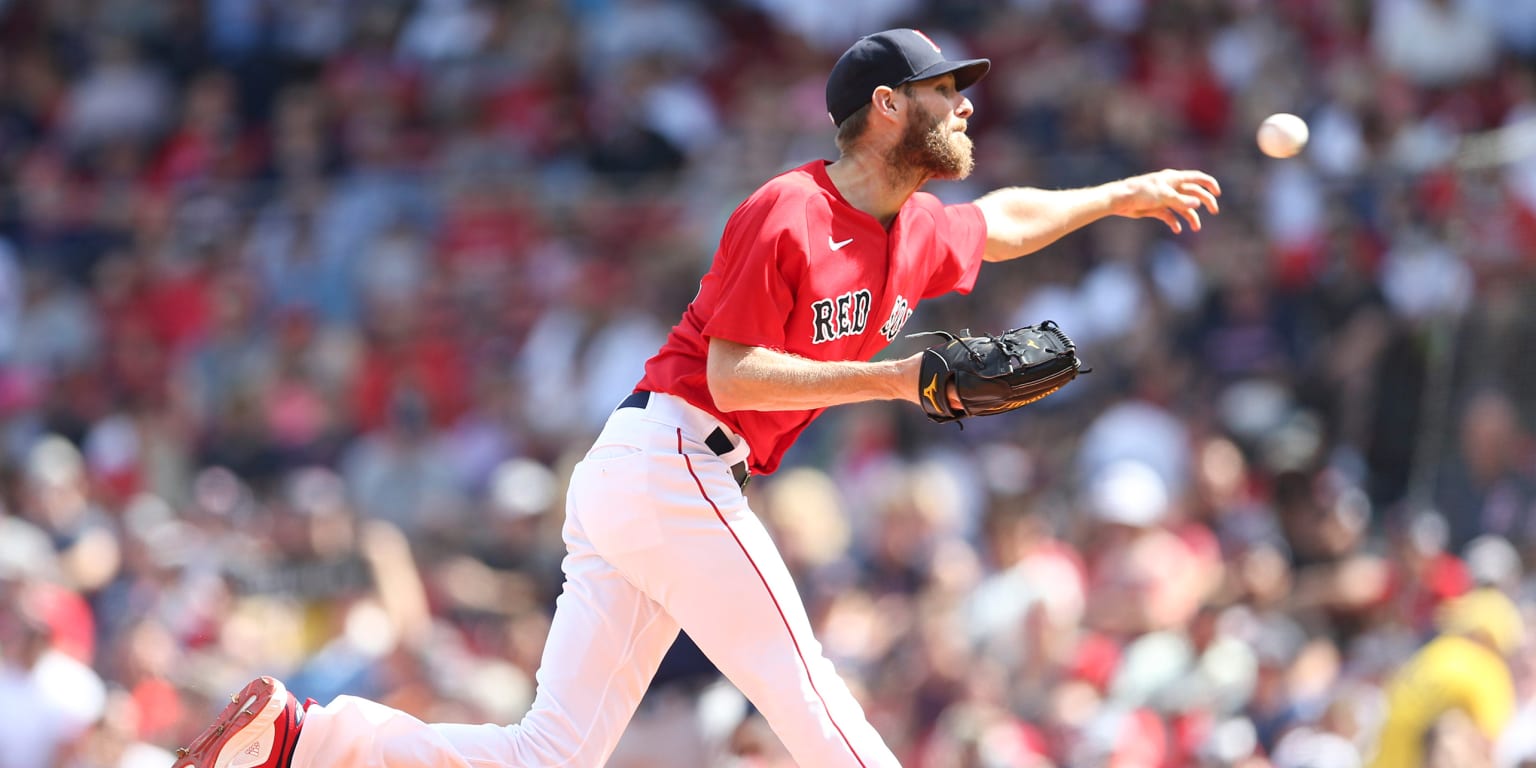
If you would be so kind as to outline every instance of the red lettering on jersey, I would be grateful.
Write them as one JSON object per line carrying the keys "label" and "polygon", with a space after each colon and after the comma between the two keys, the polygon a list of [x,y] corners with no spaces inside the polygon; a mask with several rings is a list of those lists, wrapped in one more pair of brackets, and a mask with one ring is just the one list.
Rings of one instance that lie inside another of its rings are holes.
{"label": "red lettering on jersey", "polygon": [[898,294],[892,308],[891,314],[880,329],[881,334],[889,341],[893,341],[910,318],[914,311],[905,298]]}

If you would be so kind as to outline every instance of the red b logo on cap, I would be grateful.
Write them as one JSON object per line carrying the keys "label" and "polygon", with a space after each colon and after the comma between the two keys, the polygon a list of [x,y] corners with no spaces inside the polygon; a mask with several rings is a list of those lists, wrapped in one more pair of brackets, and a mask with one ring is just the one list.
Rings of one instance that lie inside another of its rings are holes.
{"label": "red b logo on cap", "polygon": [[935,53],[941,53],[940,47],[933,41],[926,34],[919,30],[913,29],[912,31],[929,45],[931,46]]}

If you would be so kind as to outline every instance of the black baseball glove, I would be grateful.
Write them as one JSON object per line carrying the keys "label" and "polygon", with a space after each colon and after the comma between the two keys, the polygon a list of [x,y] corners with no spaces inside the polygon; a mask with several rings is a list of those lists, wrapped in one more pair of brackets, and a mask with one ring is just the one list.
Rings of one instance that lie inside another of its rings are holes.
{"label": "black baseball glove", "polygon": [[[922,359],[919,399],[927,416],[935,422],[946,423],[969,417],[997,414],[1032,403],[1054,392],[1083,372],[1072,341],[1050,320],[1040,324],[1009,330],[1000,335],[958,336],[942,331],[922,333],[913,336],[938,335],[946,340],[925,350]],[[948,396],[951,383],[961,407],[953,408]]]}

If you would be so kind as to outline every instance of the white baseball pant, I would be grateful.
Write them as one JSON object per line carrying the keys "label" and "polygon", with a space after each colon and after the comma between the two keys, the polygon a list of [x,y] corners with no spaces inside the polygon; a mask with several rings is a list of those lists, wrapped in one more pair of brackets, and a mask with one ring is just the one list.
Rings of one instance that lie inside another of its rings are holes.
{"label": "white baseball pant", "polygon": [[[346,696],[307,711],[291,768],[481,768],[489,766],[597,768],[606,762],[681,626],[721,671],[753,702],[802,768],[882,768],[899,765],[821,650],[784,560],[728,469],[745,456],[747,446],[714,418],[674,396],[653,394],[645,407],[616,410],[587,456],[574,468],[567,500],[565,579],[537,677],[537,694],[529,712],[517,726],[430,724],[372,701]],[[719,426],[737,448],[722,458],[705,446],[704,438]]]}

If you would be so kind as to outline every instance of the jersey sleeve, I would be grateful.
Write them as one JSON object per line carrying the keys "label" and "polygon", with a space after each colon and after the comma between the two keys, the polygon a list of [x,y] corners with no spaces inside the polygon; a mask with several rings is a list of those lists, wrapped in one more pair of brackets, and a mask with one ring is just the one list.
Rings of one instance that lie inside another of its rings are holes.
{"label": "jersey sleeve", "polygon": [[974,287],[983,258],[986,241],[986,229],[984,217],[979,207],[972,203],[940,206],[935,198],[931,209],[935,224],[933,253],[936,263],[923,298],[931,298],[954,292],[968,294]]}
{"label": "jersey sleeve", "polygon": [[701,293],[708,292],[714,311],[700,329],[706,337],[717,337],[745,345],[778,348],[785,347],[785,320],[793,310],[795,295],[793,276],[805,260],[804,228],[789,225],[803,217],[775,215],[775,206],[795,204],[780,197],[754,197],[742,204],[726,224],[714,265],[701,288]]}

